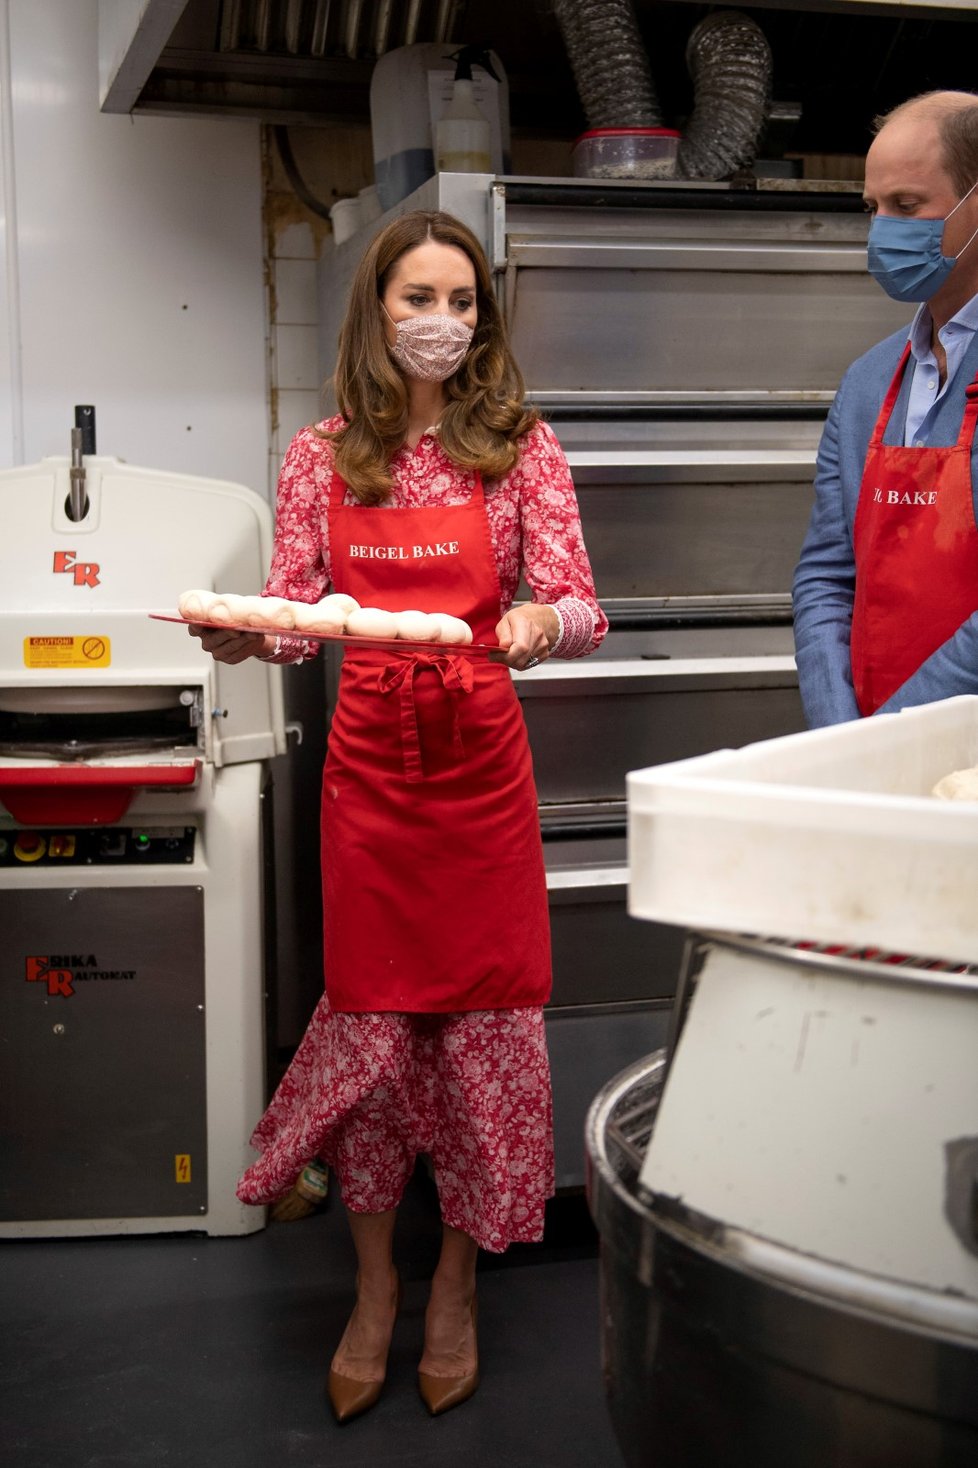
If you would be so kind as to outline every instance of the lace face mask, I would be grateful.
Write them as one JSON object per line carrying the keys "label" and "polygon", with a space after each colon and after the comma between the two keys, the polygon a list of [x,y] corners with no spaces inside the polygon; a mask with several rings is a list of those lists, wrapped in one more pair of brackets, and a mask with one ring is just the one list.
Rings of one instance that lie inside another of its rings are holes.
{"label": "lace face mask", "polygon": [[456,371],[470,347],[473,335],[473,329],[454,317],[440,313],[428,313],[394,322],[381,302],[385,314],[395,327],[396,336],[390,350],[395,362],[407,376],[426,381],[444,381]]}

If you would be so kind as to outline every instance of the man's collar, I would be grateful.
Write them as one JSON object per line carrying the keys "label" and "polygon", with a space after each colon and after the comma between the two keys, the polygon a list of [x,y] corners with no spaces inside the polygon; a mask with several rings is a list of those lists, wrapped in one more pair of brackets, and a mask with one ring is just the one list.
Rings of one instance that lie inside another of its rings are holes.
{"label": "man's collar", "polygon": [[[909,332],[909,340],[912,354],[917,362],[933,359],[932,343],[933,319],[926,301],[919,306],[911,324]],[[971,298],[941,329],[951,326],[957,326],[970,331],[978,330],[978,295]]]}

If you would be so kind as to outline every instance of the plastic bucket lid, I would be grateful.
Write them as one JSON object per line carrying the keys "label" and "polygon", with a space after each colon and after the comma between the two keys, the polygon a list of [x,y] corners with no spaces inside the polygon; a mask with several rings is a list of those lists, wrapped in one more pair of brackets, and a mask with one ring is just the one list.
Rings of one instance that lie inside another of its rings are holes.
{"label": "plastic bucket lid", "polygon": [[648,137],[681,138],[681,133],[677,130],[666,128],[649,128],[604,128],[588,130],[581,134],[575,141],[574,147],[588,139],[594,138],[617,137]]}

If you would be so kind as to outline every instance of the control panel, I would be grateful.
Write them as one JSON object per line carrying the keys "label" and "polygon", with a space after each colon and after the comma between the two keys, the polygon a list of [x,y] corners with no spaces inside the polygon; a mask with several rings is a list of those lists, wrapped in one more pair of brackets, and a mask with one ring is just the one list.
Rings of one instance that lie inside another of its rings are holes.
{"label": "control panel", "polygon": [[149,826],[53,829],[24,828],[0,829],[0,867],[32,866],[40,867],[184,864],[194,861],[196,827],[180,825],[163,827]]}

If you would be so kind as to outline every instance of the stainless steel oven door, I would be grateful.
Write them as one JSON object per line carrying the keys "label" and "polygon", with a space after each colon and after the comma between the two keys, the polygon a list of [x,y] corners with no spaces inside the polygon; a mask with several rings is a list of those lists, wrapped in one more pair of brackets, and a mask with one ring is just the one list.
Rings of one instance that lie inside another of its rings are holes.
{"label": "stainless steel oven door", "polygon": [[[803,720],[793,656],[789,652],[727,655],[673,656],[659,650],[667,633],[609,633],[607,654],[564,664],[556,658],[515,679],[531,743],[539,800],[546,804],[622,799],[628,771],[800,730]],[[617,658],[614,643],[619,639],[646,639],[647,651]],[[774,633],[762,627],[758,637],[769,640]],[[779,629],[777,635],[790,641],[790,629]]]}

